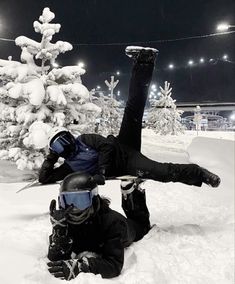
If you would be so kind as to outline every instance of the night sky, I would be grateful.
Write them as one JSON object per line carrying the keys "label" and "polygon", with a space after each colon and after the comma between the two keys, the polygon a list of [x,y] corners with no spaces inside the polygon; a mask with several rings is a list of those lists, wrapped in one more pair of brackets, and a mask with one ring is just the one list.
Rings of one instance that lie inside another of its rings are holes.
{"label": "night sky", "polygon": [[[84,84],[90,89],[98,85],[105,89],[104,80],[108,78],[119,69],[120,73],[120,83],[116,89],[121,91],[121,95],[124,100],[128,89],[128,83],[131,67],[130,60],[125,56],[124,49],[129,44],[151,46],[159,49],[159,55],[153,79],[159,87],[166,80],[170,81],[173,88],[173,96],[179,102],[197,102],[204,101],[235,102],[235,33],[229,35],[160,43],[148,43],[152,41],[181,38],[215,33],[217,24],[224,20],[235,26],[235,0],[229,0],[56,0],[52,1],[40,0],[0,0],[0,37],[14,39],[21,34],[39,41],[40,36],[34,32],[32,24],[41,14],[44,7],[48,7],[57,15],[53,22],[62,24],[61,32],[53,38],[56,40],[64,40],[72,43],[77,43],[72,51],[58,57],[58,63],[63,66],[76,64],[79,60],[85,62],[87,73],[83,77]],[[14,42],[0,41],[0,58],[5,59],[11,54],[15,60],[19,60],[20,48],[15,46]],[[205,58],[206,63],[191,67],[186,64],[191,59],[198,62],[201,57]],[[220,60],[225,53],[230,57],[228,61]],[[167,68],[170,62],[176,67],[173,71]],[[209,63],[210,58],[215,59]]]}

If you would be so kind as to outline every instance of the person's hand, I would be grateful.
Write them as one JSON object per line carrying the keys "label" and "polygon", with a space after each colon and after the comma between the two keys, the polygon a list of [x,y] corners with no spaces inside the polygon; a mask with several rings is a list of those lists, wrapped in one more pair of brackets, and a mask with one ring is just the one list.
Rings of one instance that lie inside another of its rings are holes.
{"label": "person's hand", "polygon": [[54,152],[51,150],[50,150],[48,155],[46,156],[46,160],[54,164],[58,161],[59,157],[59,155],[55,152]]}
{"label": "person's hand", "polygon": [[67,232],[67,225],[68,227],[67,221],[67,217],[70,212],[73,208],[73,206],[70,206],[66,209],[56,209],[56,200],[53,199],[50,204],[49,210],[50,212],[50,220],[54,231],[58,231],[58,235],[65,235]]}
{"label": "person's hand", "polygon": [[50,206],[50,220],[53,228],[52,230],[52,234],[49,238],[50,242],[48,254],[48,259],[53,260],[63,259],[71,255],[72,246],[73,242],[71,238],[68,235],[68,229],[67,216],[72,209],[74,207],[70,206],[66,210],[62,209],[57,210],[56,207],[56,201],[52,199]]}
{"label": "person's hand", "polygon": [[71,260],[67,260],[53,261],[48,263],[48,270],[54,277],[62,279],[69,280],[74,279],[80,272],[80,263],[78,260],[74,259],[69,259]]}
{"label": "person's hand", "polygon": [[54,167],[54,164],[58,161],[59,157],[60,156],[56,153],[50,150],[49,154],[46,157],[43,163],[40,171],[44,171]]}
{"label": "person's hand", "polygon": [[81,260],[81,261],[77,259],[70,259],[68,260],[52,261],[47,264],[49,268],[48,269],[48,270],[54,277],[62,279],[69,280],[73,279],[81,272],[89,272],[89,267],[88,263],[85,262]]}
{"label": "person's hand", "polygon": [[101,174],[97,174],[93,176],[94,181],[99,185],[104,185],[105,183],[105,176]]}

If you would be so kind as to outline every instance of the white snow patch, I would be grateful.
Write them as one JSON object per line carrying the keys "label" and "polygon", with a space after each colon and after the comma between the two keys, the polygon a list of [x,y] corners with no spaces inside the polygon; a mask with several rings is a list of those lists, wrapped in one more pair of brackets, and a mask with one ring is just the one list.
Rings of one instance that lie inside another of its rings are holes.
{"label": "white snow patch", "polygon": [[59,104],[66,105],[67,103],[66,99],[63,93],[63,92],[59,86],[53,85],[52,86],[48,86],[46,92],[52,102],[56,102],[54,103]]}
{"label": "white snow patch", "polygon": [[51,126],[41,121],[37,121],[33,123],[32,123],[30,127],[29,128],[29,134],[25,139],[24,137],[23,143],[27,146],[32,146],[36,149],[41,149],[47,146],[48,144],[48,137],[50,132],[52,128]]}
{"label": "white snow patch", "polygon": [[[149,208],[152,224],[157,224],[152,229],[143,239],[126,249],[124,266],[120,276],[112,279],[103,279],[98,275],[87,274],[83,273],[70,283],[97,284],[107,283],[134,284],[196,283],[211,284],[219,283],[228,284],[234,283],[234,199],[227,197],[235,191],[233,186],[234,178],[234,141],[228,141],[228,133],[201,133],[205,136],[216,137],[213,139],[198,137],[192,132],[179,136],[158,136],[148,130],[143,130],[143,152],[151,158],[161,157],[161,161],[170,161],[186,163],[190,161],[197,162],[212,171],[220,174],[222,181],[220,188],[214,189],[204,185],[200,188],[177,183],[164,183],[149,181],[145,182],[147,202]],[[6,284],[18,283],[31,284],[46,284],[62,283],[61,280],[56,279],[48,273],[46,264],[47,260],[48,237],[51,232],[51,226],[49,221],[48,208],[51,199],[57,199],[58,191],[58,185],[49,185],[45,187],[30,189],[17,194],[15,192],[27,183],[0,183],[1,196],[0,203],[0,240],[1,244],[0,267],[0,282]],[[105,185],[100,187],[100,194],[112,198],[111,207],[122,213],[119,181],[107,181]],[[0,164],[1,170],[0,175],[9,175],[10,169],[4,173],[5,165]]]}

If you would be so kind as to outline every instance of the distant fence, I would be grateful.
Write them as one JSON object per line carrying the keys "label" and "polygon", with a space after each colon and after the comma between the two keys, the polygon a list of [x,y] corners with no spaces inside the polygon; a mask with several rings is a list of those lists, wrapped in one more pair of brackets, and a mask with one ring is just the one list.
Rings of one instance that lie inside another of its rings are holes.
{"label": "distant fence", "polygon": [[198,105],[199,105],[202,111],[231,111],[235,110],[235,102],[217,103],[196,103],[177,103],[176,101],[176,105],[178,109],[185,111],[191,111],[193,112]]}

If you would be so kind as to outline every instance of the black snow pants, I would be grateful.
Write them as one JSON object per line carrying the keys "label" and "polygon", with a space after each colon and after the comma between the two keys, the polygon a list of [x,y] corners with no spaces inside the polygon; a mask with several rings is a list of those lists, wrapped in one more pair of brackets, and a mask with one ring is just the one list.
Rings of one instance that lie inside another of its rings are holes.
{"label": "black snow pants", "polygon": [[195,164],[184,164],[162,163],[154,161],[148,158],[141,153],[141,135],[143,114],[148,94],[148,91],[151,81],[154,65],[153,63],[140,64],[138,62],[134,64],[129,88],[129,93],[119,134],[117,138],[126,150],[127,164],[125,170],[125,174],[128,174],[163,182],[180,182],[191,185],[200,186],[202,185],[202,177],[201,168]]}

